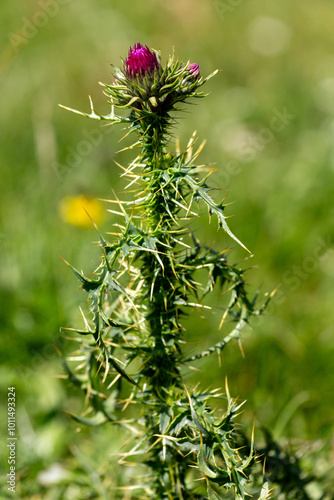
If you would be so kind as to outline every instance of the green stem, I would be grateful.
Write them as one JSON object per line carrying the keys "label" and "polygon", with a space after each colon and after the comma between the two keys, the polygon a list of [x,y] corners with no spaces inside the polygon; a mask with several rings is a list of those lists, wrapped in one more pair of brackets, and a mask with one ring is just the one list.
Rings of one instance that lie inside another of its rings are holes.
{"label": "green stem", "polygon": [[162,442],[156,443],[156,435],[162,432],[161,423],[159,428],[158,422],[162,415],[169,413],[170,403],[181,396],[179,391],[183,391],[180,367],[180,359],[181,355],[180,340],[181,327],[178,322],[178,314],[177,307],[174,303],[177,296],[179,286],[177,277],[173,268],[173,259],[175,255],[175,243],[170,241],[169,232],[173,224],[173,220],[166,212],[163,196],[160,189],[159,179],[156,172],[164,168],[164,143],[166,120],[162,119],[155,127],[150,129],[149,139],[146,135],[143,153],[147,167],[146,188],[149,194],[146,205],[143,209],[143,216],[146,223],[148,237],[156,238],[155,250],[157,254],[147,253],[143,259],[142,269],[146,292],[150,297],[146,318],[146,323],[153,341],[153,347],[144,360],[141,371],[147,381],[150,392],[149,398],[151,403],[147,408],[145,417],[148,442],[152,447],[148,464],[154,471],[155,479],[154,498],[176,500],[182,498],[192,498],[182,496],[179,485],[184,485],[185,467],[180,455],[173,447],[168,446],[168,456],[164,454]]}

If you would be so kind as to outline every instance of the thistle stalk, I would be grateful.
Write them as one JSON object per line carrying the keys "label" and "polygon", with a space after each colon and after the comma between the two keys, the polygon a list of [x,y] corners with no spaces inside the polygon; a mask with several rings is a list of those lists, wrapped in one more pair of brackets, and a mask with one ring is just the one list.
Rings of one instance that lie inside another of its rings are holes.
{"label": "thistle stalk", "polygon": [[[179,104],[206,95],[199,90],[216,72],[206,78],[201,77],[199,65],[192,63],[182,64],[172,55],[162,67],[160,54],[137,43],[130,51],[122,69],[114,68],[114,83],[102,84],[113,111],[107,116],[98,115],[91,104],[91,113],[75,112],[94,119],[107,121],[112,124],[125,123],[136,136],[136,143],[141,152],[125,171],[131,182],[138,186],[133,202],[118,201],[122,220],[118,234],[112,243],[99,234],[102,260],[93,280],[72,268],[90,298],[91,318],[84,318],[85,330],[75,330],[81,336],[80,363],[74,371],[64,359],[64,366],[69,378],[83,390],[100,423],[110,422],[127,428],[136,426],[135,444],[123,457],[136,463],[139,459],[148,469],[142,480],[134,479],[129,486],[138,488],[135,498],[167,500],[214,499],[226,498],[226,492],[231,492],[237,500],[246,498],[254,456],[252,443],[246,456],[239,447],[234,421],[240,407],[230,396],[227,385],[225,399],[216,390],[206,391],[186,385],[184,378],[185,370],[197,359],[222,351],[227,343],[234,339],[240,340],[240,333],[251,317],[262,313],[268,301],[257,308],[257,297],[249,297],[246,291],[245,271],[227,261],[226,252],[217,252],[201,244],[190,230],[196,203],[206,206],[210,216],[217,216],[218,224],[234,240],[244,246],[231,232],[226,222],[224,202],[216,203],[210,196],[206,177],[201,177],[201,168],[196,163],[201,146],[194,152],[196,139],[192,137],[185,151],[173,153],[167,150],[174,113],[179,111]],[[232,328],[218,343],[207,350],[191,355],[187,347],[182,318],[188,310],[205,309],[204,299],[217,285],[230,297],[225,307],[222,323],[229,318]],[[225,413],[213,412],[213,406],[218,399],[226,400],[227,406]],[[200,269],[207,270],[207,281],[199,285],[195,278]],[[259,499],[269,498],[268,487],[258,490]],[[130,418],[125,421],[120,416],[120,408],[130,410]],[[86,419],[74,415],[76,421],[88,423]],[[115,108],[124,111],[122,115],[115,115]]]}

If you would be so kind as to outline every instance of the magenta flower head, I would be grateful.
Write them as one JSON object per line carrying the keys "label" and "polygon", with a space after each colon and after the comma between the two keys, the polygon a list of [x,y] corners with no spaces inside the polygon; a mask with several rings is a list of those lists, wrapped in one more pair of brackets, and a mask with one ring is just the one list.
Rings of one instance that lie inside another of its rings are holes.
{"label": "magenta flower head", "polygon": [[198,79],[200,75],[200,68],[198,64],[194,63],[190,63],[186,69],[186,71],[190,73],[193,77],[193,78]]}
{"label": "magenta flower head", "polygon": [[160,63],[158,61],[155,53],[150,51],[148,47],[137,43],[134,47],[130,47],[128,57],[125,63],[125,73],[128,78],[133,78],[137,76],[143,76],[147,74],[152,74],[154,70],[160,67]]}

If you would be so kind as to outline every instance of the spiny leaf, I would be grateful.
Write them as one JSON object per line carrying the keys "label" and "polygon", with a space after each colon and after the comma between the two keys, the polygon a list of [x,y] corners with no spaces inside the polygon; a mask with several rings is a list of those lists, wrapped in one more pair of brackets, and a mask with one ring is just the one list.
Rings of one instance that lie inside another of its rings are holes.
{"label": "spiny leaf", "polygon": [[110,356],[109,359],[110,362],[117,372],[130,383],[135,385],[137,384],[133,379],[119,364],[113,356]]}
{"label": "spiny leaf", "polygon": [[220,353],[231,340],[235,339],[239,339],[241,331],[247,323],[243,319],[238,322],[236,326],[228,335],[224,337],[224,339],[216,344],[210,348],[202,352],[192,356],[185,359],[185,363],[193,361],[210,355],[215,352]]}
{"label": "spiny leaf", "polygon": [[214,490],[212,485],[210,484],[208,484],[207,488],[208,500],[223,500],[224,497],[219,494],[218,492]]}
{"label": "spiny leaf", "polygon": [[206,459],[203,455],[201,451],[198,454],[197,458],[197,462],[200,470],[202,471],[204,475],[210,478],[215,478],[217,477],[217,473],[213,471],[213,470],[209,468],[208,463]]}
{"label": "spiny leaf", "polygon": [[100,285],[103,280],[104,276],[103,275],[97,280],[92,280],[88,278],[81,272],[80,272],[70,264],[64,259],[60,257],[71,269],[75,275],[80,281],[82,284],[82,288],[87,292],[96,290]]}
{"label": "spiny leaf", "polygon": [[192,402],[191,398],[186,388],[186,392],[188,397],[191,414],[191,416],[195,425],[197,428],[203,435],[208,436],[209,434],[205,428],[203,426],[199,420],[196,413],[194,408]]}
{"label": "spiny leaf", "polygon": [[165,409],[161,409],[160,417],[160,433],[163,434],[164,434],[169,424],[170,420],[170,411],[168,407],[163,408]]}
{"label": "spiny leaf", "polygon": [[271,498],[271,494],[268,483],[265,483],[262,488],[261,490],[261,494],[258,500],[266,500]]}
{"label": "spiny leaf", "polygon": [[108,421],[108,419],[104,413],[100,412],[97,413],[90,419],[75,415],[69,412],[64,412],[67,413],[72,418],[76,421],[84,425],[91,426],[98,426]]}
{"label": "spiny leaf", "polygon": [[128,118],[120,117],[115,115],[114,112],[113,106],[112,105],[111,113],[108,115],[103,116],[96,113],[94,109],[92,100],[90,96],[89,96],[91,111],[90,113],[85,113],[59,104],[60,107],[71,112],[84,116],[88,118],[99,120],[103,120],[110,121],[114,123],[121,123],[128,122]]}
{"label": "spiny leaf", "polygon": [[187,174],[184,178],[193,191],[194,199],[201,199],[205,202],[209,209],[210,213],[215,213],[218,218],[219,224],[231,238],[235,240],[242,247],[249,252],[247,248],[232,232],[229,228],[227,224],[226,219],[223,212],[225,206],[215,204],[211,197],[206,193],[210,189],[206,185],[202,186],[196,182],[193,178],[188,175]]}

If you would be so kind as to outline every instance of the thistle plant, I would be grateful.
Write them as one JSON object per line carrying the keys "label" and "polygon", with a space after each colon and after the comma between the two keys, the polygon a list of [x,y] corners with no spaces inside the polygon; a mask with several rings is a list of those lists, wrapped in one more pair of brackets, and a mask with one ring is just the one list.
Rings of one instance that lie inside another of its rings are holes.
{"label": "thistle plant", "polygon": [[[227,384],[223,396],[218,389],[206,390],[190,384],[188,370],[200,359],[222,351],[230,341],[239,340],[242,329],[265,309],[269,298],[261,305],[257,306],[257,295],[249,296],[245,279],[245,269],[228,261],[226,250],[216,250],[201,244],[192,231],[191,222],[203,208],[233,240],[247,250],[227,226],[224,201],[216,202],[210,192],[207,169],[196,162],[203,145],[195,149],[196,137],[192,137],[184,151],[169,152],[171,132],[181,105],[192,99],[204,97],[201,88],[216,72],[205,78],[201,75],[198,64],[181,62],[171,55],[163,67],[159,53],[137,43],[130,51],[120,70],[113,66],[114,79],[112,84],[101,84],[111,106],[111,113],[103,116],[95,112],[92,102],[90,113],[73,112],[111,124],[123,124],[136,139],[131,148],[138,149],[138,154],[123,172],[135,189],[133,201],[114,200],[121,222],[111,240],[100,234],[101,262],[91,278],[71,266],[89,298],[90,314],[84,316],[84,328],[73,330],[79,341],[79,359],[74,367],[64,360],[64,365],[68,378],[85,393],[88,404],[94,413],[91,419],[74,416],[79,422],[95,424],[110,423],[124,428],[124,435],[133,432],[131,443],[120,455],[120,463],[141,464],[142,478],[138,470],[130,482],[126,498],[170,500],[246,498],[249,493],[262,500],[270,497],[268,483],[255,485],[252,474],[257,460],[251,438],[247,446],[240,447],[241,439],[235,421],[242,405],[230,396]],[[224,298],[220,341],[208,349],[193,351],[187,344],[187,334],[182,321],[187,313],[204,308],[204,299],[216,287],[225,293]],[[114,487],[114,498],[123,498],[124,490]],[[198,282],[199,271],[206,272],[204,282]]]}

